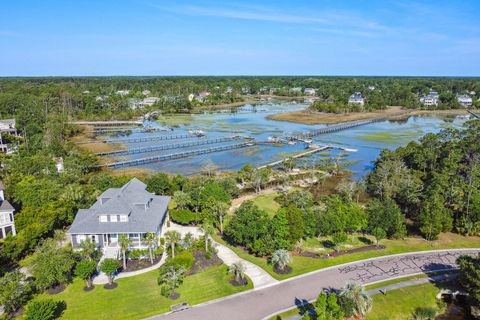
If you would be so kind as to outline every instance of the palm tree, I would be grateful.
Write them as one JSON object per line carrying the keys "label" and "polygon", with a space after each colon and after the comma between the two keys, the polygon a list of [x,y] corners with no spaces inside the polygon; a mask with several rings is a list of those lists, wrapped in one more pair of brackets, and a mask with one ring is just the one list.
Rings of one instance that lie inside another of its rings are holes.
{"label": "palm tree", "polygon": [[223,219],[224,217],[227,213],[229,209],[229,205],[226,203],[222,201],[215,201],[212,206],[212,208],[211,208],[215,215],[218,219],[220,228],[220,233],[223,234]]}
{"label": "palm tree", "polygon": [[172,230],[165,233],[165,238],[167,245],[169,245],[171,246],[172,258],[175,258],[175,245],[179,243],[181,240],[181,235],[178,231]]}
{"label": "palm tree", "polygon": [[239,283],[244,279],[245,275],[246,268],[244,264],[240,261],[238,261],[229,266],[228,271],[229,273],[234,275],[235,279],[236,282]]}
{"label": "palm tree", "polygon": [[348,284],[339,292],[339,298],[345,301],[352,306],[352,316],[361,317],[363,318],[370,309],[372,305],[370,297],[367,294],[363,285],[359,283],[353,282]]}
{"label": "palm tree", "polygon": [[153,264],[153,249],[157,244],[158,246],[158,238],[156,234],[152,232],[150,232],[146,234],[144,241],[147,246],[149,251],[149,255],[151,264]]}
{"label": "palm tree", "polygon": [[91,260],[92,260],[93,256],[94,251],[95,253],[96,248],[96,244],[90,240],[90,237],[79,243],[78,246],[81,250],[81,256],[86,259]]}
{"label": "palm tree", "polygon": [[123,269],[125,272],[126,268],[126,252],[127,252],[132,241],[126,234],[121,234],[119,237],[118,242],[122,252],[123,265]]}
{"label": "palm tree", "polygon": [[204,233],[205,241],[205,252],[209,251],[208,250],[208,242],[209,238],[214,232],[212,225],[208,222],[204,222],[202,226],[202,227]]}
{"label": "palm tree", "polygon": [[289,252],[287,250],[283,249],[279,249],[274,252],[272,256],[271,261],[277,268],[283,271],[291,261],[291,256]]}

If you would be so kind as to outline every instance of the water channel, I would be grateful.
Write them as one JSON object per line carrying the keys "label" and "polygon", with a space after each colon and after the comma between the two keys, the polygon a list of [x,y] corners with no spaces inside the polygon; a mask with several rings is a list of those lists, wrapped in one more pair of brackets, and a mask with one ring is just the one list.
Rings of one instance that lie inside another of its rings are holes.
{"label": "water channel", "polygon": [[[464,117],[427,115],[429,116],[413,116],[401,121],[384,121],[346,130],[314,137],[313,143],[319,145],[334,145],[358,150],[354,152],[347,152],[336,149],[332,149],[327,152],[321,152],[299,163],[300,166],[319,163],[328,159],[340,159],[353,173],[354,177],[363,177],[372,167],[372,161],[376,159],[383,148],[393,149],[429,133],[435,133],[447,127],[459,128],[466,121]],[[194,130],[201,130],[206,134],[202,139],[211,139],[236,135],[250,136],[258,140],[265,140],[273,136],[280,136],[294,132],[314,130],[325,125],[308,125],[266,119],[268,115],[304,109],[306,105],[301,103],[268,103],[254,106],[246,105],[234,112],[221,112],[212,114],[169,116],[147,124],[155,126],[169,125],[173,131],[152,133],[133,131],[127,135],[116,135],[115,138],[136,138],[160,135],[184,134]],[[258,166],[283,158],[287,154],[294,154],[305,150],[305,143],[297,143],[293,145],[287,144],[279,145],[265,145],[261,144],[250,147],[212,153],[173,160],[145,164],[137,167],[158,171],[190,175],[202,172],[207,168],[211,170],[224,171],[237,170],[248,163]],[[188,148],[174,149],[129,155],[115,156],[112,160],[117,161],[155,156],[159,154],[168,154],[210,147],[208,146],[193,146]],[[126,143],[125,148],[138,148],[195,141],[200,138],[192,138],[169,141],[157,141]],[[239,143],[233,141],[211,145],[218,146]]]}

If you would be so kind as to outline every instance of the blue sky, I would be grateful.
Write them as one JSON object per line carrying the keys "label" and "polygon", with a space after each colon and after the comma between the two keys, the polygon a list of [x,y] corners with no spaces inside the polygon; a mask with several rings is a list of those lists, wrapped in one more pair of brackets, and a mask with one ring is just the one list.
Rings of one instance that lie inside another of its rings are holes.
{"label": "blue sky", "polygon": [[405,1],[348,0],[302,1],[196,1],[114,0],[6,0],[0,2],[0,76],[85,75],[415,75],[480,76],[480,1]]}

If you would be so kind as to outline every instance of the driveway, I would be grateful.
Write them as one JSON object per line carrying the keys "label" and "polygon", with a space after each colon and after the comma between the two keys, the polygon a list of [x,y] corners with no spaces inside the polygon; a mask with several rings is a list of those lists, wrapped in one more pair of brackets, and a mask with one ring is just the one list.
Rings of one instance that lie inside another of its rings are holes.
{"label": "driveway", "polygon": [[155,320],[169,319],[180,320],[214,320],[218,319],[241,320],[259,320],[286,309],[290,308],[296,304],[315,299],[319,292],[324,289],[339,289],[349,282],[355,281],[364,284],[418,273],[435,271],[456,268],[456,259],[462,254],[477,254],[480,249],[459,249],[455,250],[443,250],[402,254],[365,260],[319,270],[263,287],[201,304],[180,312],[155,316],[148,319]]}

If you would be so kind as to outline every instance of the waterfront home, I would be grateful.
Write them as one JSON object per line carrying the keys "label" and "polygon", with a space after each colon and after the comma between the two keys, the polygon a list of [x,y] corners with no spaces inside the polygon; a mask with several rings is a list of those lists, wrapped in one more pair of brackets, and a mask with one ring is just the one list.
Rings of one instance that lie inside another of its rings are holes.
{"label": "waterfront home", "polygon": [[126,96],[131,92],[128,90],[119,90],[115,92],[117,93],[115,94],[122,96]]}
{"label": "waterfront home", "polygon": [[302,87],[294,87],[292,88],[291,89],[290,87],[289,92],[294,93],[301,93],[302,91]]}
{"label": "waterfront home", "polygon": [[465,94],[459,95],[457,93],[456,98],[458,102],[458,103],[464,107],[470,107],[473,105],[473,101],[471,97]]}
{"label": "waterfront home", "polygon": [[349,97],[348,102],[350,104],[358,104],[363,106],[365,103],[365,98],[361,92],[355,92]]}
{"label": "waterfront home", "polygon": [[146,96],[146,97],[150,95],[151,91],[149,90],[143,90],[142,93],[142,95]]}
{"label": "waterfront home", "polygon": [[6,153],[12,153],[15,149],[10,145],[9,145],[5,139],[5,135],[9,135],[17,137],[18,133],[16,129],[16,120],[14,119],[1,119],[0,122],[0,151]]}
{"label": "waterfront home", "polygon": [[316,95],[316,89],[312,88],[306,88],[304,89],[304,93],[305,95],[309,95],[313,96]]}
{"label": "waterfront home", "polygon": [[148,98],[144,98],[143,101],[144,106],[151,106],[158,102],[159,100],[160,102],[160,98],[156,97],[146,97]]}
{"label": "waterfront home", "polygon": [[437,106],[439,101],[439,96],[438,92],[434,91],[430,91],[428,95],[422,95],[424,96],[420,97],[420,101],[423,105],[428,106]]}
{"label": "waterfront home", "polygon": [[15,209],[13,207],[5,198],[4,189],[4,185],[0,180],[0,239],[5,238],[8,234],[16,235],[16,231],[14,221],[14,213]]}
{"label": "waterfront home", "polygon": [[88,209],[79,209],[77,214],[67,234],[70,238],[73,248],[77,248],[82,241],[89,239],[95,243],[106,252],[110,249],[118,253],[119,247],[118,241],[121,234],[127,235],[132,241],[130,248],[145,248],[143,240],[147,233],[154,233],[159,236],[161,235],[168,217],[168,205],[170,201],[170,197],[166,196],[158,196],[148,192],[144,183],[134,178],[120,188],[112,188],[107,190],[100,195],[95,203]]}
{"label": "waterfront home", "polygon": [[144,106],[144,100],[136,98],[129,98],[128,100],[128,104],[129,108],[133,110],[138,109],[142,109]]}

